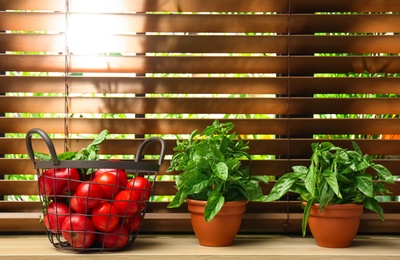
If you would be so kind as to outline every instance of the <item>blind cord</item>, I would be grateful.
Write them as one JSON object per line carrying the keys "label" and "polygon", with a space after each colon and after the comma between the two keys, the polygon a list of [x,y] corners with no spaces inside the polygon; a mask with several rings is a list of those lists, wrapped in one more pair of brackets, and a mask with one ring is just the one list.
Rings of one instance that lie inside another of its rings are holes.
{"label": "blind cord", "polygon": [[[286,159],[286,172],[288,172],[290,167],[290,120],[291,117],[290,114],[291,88],[291,82],[290,78],[291,72],[290,60],[291,50],[291,0],[288,0],[288,8],[287,31],[287,95],[288,99],[286,115],[287,119],[287,147],[286,152],[287,150]],[[289,205],[290,199],[289,194],[286,194],[286,219],[282,225],[284,232],[287,232],[290,227],[290,203]]]}
{"label": "blind cord", "polygon": [[64,106],[64,151],[68,151],[69,150],[68,146],[69,130],[68,122],[69,112],[69,83],[68,79],[69,73],[70,60],[69,43],[69,11],[70,13],[69,4],[69,0],[65,0],[65,54],[64,52],[65,61],[64,59],[65,65],[64,63],[65,68],[64,73]]}

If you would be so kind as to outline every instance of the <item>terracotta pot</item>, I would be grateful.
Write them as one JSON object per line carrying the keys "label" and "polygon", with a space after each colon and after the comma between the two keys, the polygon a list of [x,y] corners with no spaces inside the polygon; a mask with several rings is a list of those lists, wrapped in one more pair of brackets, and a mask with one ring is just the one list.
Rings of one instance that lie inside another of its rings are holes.
{"label": "terracotta pot", "polygon": [[242,216],[246,209],[247,201],[242,201],[226,202],[219,213],[209,222],[206,222],[204,216],[204,209],[207,201],[200,201],[187,199],[188,209],[191,213],[191,221],[193,229],[199,241],[200,245],[216,247],[227,246],[232,244],[239,230],[242,220]]}
{"label": "terracotta pot", "polygon": [[311,232],[318,245],[322,247],[335,248],[342,248],[350,246],[359,228],[360,218],[363,213],[363,204],[345,204],[329,205],[325,207],[321,213],[318,204],[311,207],[310,215],[308,223]]}

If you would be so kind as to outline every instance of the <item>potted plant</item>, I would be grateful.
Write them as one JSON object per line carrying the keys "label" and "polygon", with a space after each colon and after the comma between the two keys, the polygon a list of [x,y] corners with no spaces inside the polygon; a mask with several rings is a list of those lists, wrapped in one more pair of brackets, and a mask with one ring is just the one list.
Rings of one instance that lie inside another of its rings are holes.
{"label": "potted plant", "polygon": [[[303,202],[304,212],[302,223],[302,232],[304,237],[308,225],[318,245],[325,247],[349,247],[358,230],[360,217],[364,207],[377,213],[382,220],[384,219],[382,207],[374,196],[378,194],[390,194],[384,183],[394,183],[394,178],[388,169],[382,165],[374,163],[371,156],[363,155],[359,146],[352,140],[354,150],[345,149],[334,145],[330,142],[312,143],[312,152],[310,167],[300,166],[293,166],[293,172],[285,174],[278,179],[268,196],[264,197],[264,202],[277,200],[289,191],[299,194],[299,199]],[[353,227],[337,227],[335,224],[337,220],[343,220],[356,225]],[[328,216],[330,212],[335,212],[336,208],[340,210],[333,219],[326,220],[322,217]],[[356,220],[348,219],[350,208],[355,208]],[[317,223],[322,220],[322,233],[319,233]],[[347,237],[344,241],[340,241],[343,237]]]}
{"label": "potted plant", "polygon": [[[203,132],[193,131],[187,139],[177,140],[177,144],[174,148],[175,153],[172,157],[168,171],[177,171],[182,173],[176,179],[177,193],[167,207],[172,208],[179,207],[186,201],[190,212],[193,229],[201,245],[210,246],[226,246],[232,243],[239,229],[242,219],[242,214],[245,210],[247,202],[261,200],[264,196],[258,181],[268,182],[265,177],[252,175],[248,165],[241,164],[245,159],[248,163],[251,159],[247,151],[249,147],[240,136],[230,132],[234,127],[232,122],[221,123],[216,119],[212,125],[205,128]],[[238,212],[231,215],[235,210],[234,204],[238,204]],[[221,216],[228,216],[227,220],[218,221]],[[222,235],[227,235],[220,241],[216,240]],[[234,214],[238,214],[238,219],[234,220]],[[207,234],[207,239],[201,236]],[[201,222],[199,227],[197,221]],[[230,227],[234,231],[229,231]]]}

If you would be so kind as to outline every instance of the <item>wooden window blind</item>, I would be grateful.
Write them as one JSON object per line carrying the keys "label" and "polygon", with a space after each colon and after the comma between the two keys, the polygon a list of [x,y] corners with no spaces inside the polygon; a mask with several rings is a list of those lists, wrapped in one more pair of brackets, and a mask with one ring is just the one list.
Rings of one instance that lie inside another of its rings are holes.
{"label": "wooden window blind", "polygon": [[[388,167],[396,177],[400,174],[400,56],[400,0],[353,0],[349,1],[321,0],[135,0],[0,0],[0,211],[0,232],[31,232],[44,231],[38,220],[41,209],[39,202],[25,199],[38,194],[32,163],[26,156],[24,134],[33,127],[40,127],[52,136],[58,153],[64,151],[66,144],[72,152],[88,145],[92,136],[107,128],[112,135],[101,147],[101,155],[128,156],[134,154],[143,138],[160,134],[167,142],[167,154],[172,155],[176,137],[207,126],[216,118],[235,123],[235,131],[250,142],[250,153],[254,156],[253,169],[256,174],[278,177],[296,165],[309,163],[311,143],[326,139],[345,147],[351,147],[350,138],[356,140],[364,152],[375,156],[376,161]],[[295,197],[288,195],[285,200],[271,203],[249,203],[240,233],[300,233],[302,211]],[[192,232],[187,208],[167,209],[167,201],[154,200],[149,206],[141,232]],[[386,221],[382,223],[376,215],[369,212],[363,215],[360,233],[388,233],[400,231],[399,185],[391,185],[392,196],[382,198]],[[173,174],[165,172],[170,162],[167,157],[159,174],[163,177],[155,185],[154,196],[169,196],[175,193]],[[45,151],[45,145],[35,140],[34,146]],[[272,188],[273,180],[270,185],[263,186],[266,194]],[[15,178],[21,175],[28,180]]]}

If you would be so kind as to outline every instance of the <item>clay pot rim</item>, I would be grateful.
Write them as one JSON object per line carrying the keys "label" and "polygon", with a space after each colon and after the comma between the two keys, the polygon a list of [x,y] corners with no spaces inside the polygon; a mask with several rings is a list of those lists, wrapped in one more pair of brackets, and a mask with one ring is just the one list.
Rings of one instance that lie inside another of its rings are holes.
{"label": "clay pot rim", "polygon": [[[342,208],[359,207],[364,207],[364,205],[360,203],[345,203],[343,204],[329,204],[324,207],[325,208],[332,208],[330,207]],[[320,207],[320,205],[319,203],[315,203],[310,206],[314,207]],[[307,203],[308,202],[302,201],[302,205],[305,206]]]}
{"label": "clay pot rim", "polygon": [[[186,202],[189,203],[197,205],[204,205],[208,202],[204,200],[187,199],[186,198]],[[225,201],[224,205],[228,205],[227,206],[234,204],[247,204],[248,202],[248,200],[241,200],[239,201]]]}

